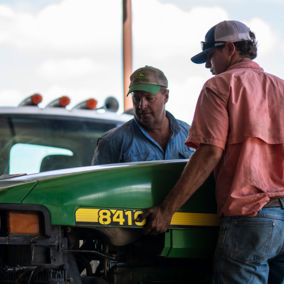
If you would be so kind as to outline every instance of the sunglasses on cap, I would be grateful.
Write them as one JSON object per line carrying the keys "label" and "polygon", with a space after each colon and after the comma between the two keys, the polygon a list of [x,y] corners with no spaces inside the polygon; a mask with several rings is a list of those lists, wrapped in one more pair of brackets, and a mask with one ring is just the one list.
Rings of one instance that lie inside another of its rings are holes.
{"label": "sunglasses on cap", "polygon": [[201,47],[202,51],[215,47],[215,43],[224,43],[225,45],[226,41],[208,41],[206,42],[201,42]]}

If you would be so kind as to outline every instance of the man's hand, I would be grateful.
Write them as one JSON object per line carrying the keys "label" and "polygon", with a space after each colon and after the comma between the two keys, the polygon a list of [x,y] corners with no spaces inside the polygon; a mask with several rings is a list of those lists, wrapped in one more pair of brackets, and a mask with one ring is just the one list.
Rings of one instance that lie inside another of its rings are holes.
{"label": "man's hand", "polygon": [[142,214],[138,216],[137,221],[141,222],[143,220],[148,217],[148,221],[144,229],[144,234],[155,235],[166,232],[171,222],[172,217],[173,213],[172,215],[162,203],[161,205],[148,209]]}

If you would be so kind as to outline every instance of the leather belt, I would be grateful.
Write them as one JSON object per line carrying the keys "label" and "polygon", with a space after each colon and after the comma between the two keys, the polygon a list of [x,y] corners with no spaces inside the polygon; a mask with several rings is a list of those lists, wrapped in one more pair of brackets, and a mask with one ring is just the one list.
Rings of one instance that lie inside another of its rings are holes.
{"label": "leather belt", "polygon": [[280,199],[284,202],[284,198],[274,198],[270,199],[268,203],[263,206],[264,207],[282,207],[282,205]]}

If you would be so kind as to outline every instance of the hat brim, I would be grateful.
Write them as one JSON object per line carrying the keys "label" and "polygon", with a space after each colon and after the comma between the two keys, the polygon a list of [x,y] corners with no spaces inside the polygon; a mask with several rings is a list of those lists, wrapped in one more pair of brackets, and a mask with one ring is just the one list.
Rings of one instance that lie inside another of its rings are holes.
{"label": "hat brim", "polygon": [[215,46],[210,48],[209,48],[196,55],[191,58],[191,60],[193,63],[200,64],[205,63],[207,60],[207,56],[206,52],[207,52],[219,46]]}
{"label": "hat brim", "polygon": [[138,91],[143,91],[148,92],[154,94],[155,94],[159,91],[161,87],[160,85],[144,84],[135,84],[137,85],[132,85],[129,89],[128,94],[127,92],[127,97],[131,92]]}

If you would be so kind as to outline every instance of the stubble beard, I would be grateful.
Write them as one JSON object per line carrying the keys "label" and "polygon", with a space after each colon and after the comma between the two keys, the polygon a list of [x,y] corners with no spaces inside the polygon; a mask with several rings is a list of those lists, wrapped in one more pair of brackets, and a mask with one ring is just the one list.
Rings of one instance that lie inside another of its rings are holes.
{"label": "stubble beard", "polygon": [[150,112],[148,112],[146,113],[150,115],[147,117],[143,117],[141,113],[137,114],[136,117],[137,121],[143,126],[147,127],[151,126],[154,122],[154,118],[152,113]]}

